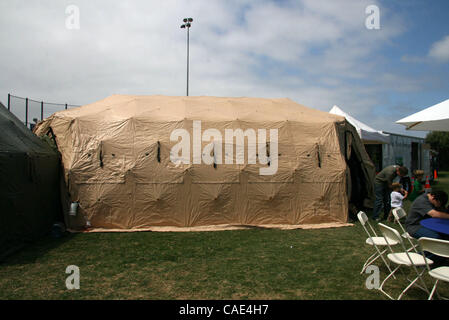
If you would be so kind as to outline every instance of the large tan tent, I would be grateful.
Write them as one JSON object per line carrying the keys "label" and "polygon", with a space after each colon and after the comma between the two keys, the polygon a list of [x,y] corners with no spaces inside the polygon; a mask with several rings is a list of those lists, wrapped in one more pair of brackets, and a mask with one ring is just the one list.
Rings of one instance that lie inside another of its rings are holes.
{"label": "large tan tent", "polygon": [[159,227],[187,228],[200,226],[271,225],[343,224],[347,222],[349,202],[362,206],[372,204],[374,168],[354,128],[342,117],[308,108],[287,99],[147,96],[114,95],[95,103],[56,113],[37,125],[36,134],[53,136],[61,153],[68,194],[67,202],[79,202],[77,216],[65,215],[70,229],[80,229],[87,225],[97,229],[141,230]]}

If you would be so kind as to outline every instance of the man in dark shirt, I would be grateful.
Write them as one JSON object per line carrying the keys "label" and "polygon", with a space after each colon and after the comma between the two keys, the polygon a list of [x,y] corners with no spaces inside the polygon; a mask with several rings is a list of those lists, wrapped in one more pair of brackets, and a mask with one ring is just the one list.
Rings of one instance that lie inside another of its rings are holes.
{"label": "man in dark shirt", "polygon": [[408,170],[405,166],[393,165],[385,168],[380,172],[376,175],[374,185],[375,199],[372,218],[377,221],[381,220],[379,216],[383,206],[384,211],[383,220],[384,220],[388,217],[391,207],[391,200],[390,196],[392,189],[392,182],[397,176],[404,177],[408,174]]}
{"label": "man in dark shirt", "polygon": [[449,215],[444,208],[448,200],[448,196],[446,192],[442,191],[435,191],[430,193],[420,195],[413,203],[407,216],[405,223],[406,231],[414,238],[426,237],[439,239],[443,237],[437,232],[426,228],[420,225],[420,221],[426,218],[438,218],[449,219]]}

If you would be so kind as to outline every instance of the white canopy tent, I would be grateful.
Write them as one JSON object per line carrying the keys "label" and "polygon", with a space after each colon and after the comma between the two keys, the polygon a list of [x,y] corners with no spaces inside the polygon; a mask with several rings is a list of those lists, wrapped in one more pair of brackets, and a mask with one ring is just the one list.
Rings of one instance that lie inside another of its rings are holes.
{"label": "white canopy tent", "polygon": [[413,114],[400,120],[396,121],[396,123],[406,126],[406,130],[427,131],[449,131],[449,99],[435,105]]}
{"label": "white canopy tent", "polygon": [[329,113],[342,116],[346,118],[348,122],[352,124],[356,129],[361,139],[364,144],[387,144],[390,142],[389,135],[385,134],[380,131],[374,129],[354,118],[345,112],[335,105],[329,112]]}

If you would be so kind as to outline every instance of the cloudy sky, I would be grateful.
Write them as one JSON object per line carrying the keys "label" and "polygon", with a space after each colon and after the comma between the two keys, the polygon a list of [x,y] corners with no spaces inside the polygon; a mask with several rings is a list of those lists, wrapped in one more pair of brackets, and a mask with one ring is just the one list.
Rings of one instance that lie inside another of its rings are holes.
{"label": "cloudy sky", "polygon": [[[449,1],[445,0],[409,0],[405,1],[393,0],[275,0],[109,1],[3,0],[0,4],[0,101],[7,105],[7,93],[37,100],[82,105],[102,99],[112,94],[159,94],[181,96],[186,94],[186,29],[179,28],[184,17],[194,18],[190,32],[190,95],[268,97],[286,97],[312,108],[327,111],[336,105],[359,120],[379,130],[421,136],[425,133],[406,131],[394,121],[449,98]],[[375,22],[371,11],[365,11],[370,4],[379,7],[380,29],[368,29],[366,24]],[[41,114],[34,105],[30,118]],[[79,9],[79,21],[73,9]],[[23,117],[23,110],[14,110]]]}

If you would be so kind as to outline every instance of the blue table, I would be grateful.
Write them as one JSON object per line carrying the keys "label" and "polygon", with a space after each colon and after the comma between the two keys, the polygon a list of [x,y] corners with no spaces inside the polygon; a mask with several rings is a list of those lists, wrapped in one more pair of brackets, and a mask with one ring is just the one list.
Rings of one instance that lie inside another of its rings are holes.
{"label": "blue table", "polygon": [[449,236],[449,219],[433,218],[427,218],[429,219],[424,219],[420,221],[420,224],[425,227],[432,230],[436,231],[440,233],[448,234]]}

